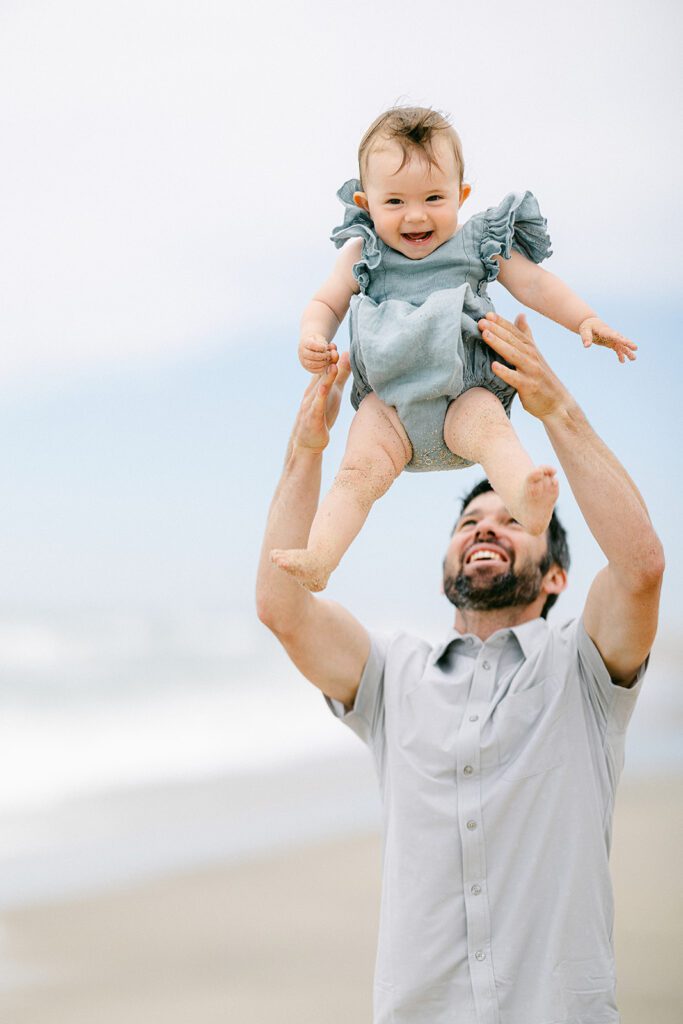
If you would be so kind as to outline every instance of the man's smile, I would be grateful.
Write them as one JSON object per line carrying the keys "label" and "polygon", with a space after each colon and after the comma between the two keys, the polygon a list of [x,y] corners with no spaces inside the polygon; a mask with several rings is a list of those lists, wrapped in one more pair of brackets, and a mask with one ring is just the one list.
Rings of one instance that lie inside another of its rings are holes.
{"label": "man's smile", "polygon": [[510,557],[502,546],[490,542],[480,543],[473,544],[466,555],[464,561],[465,565],[476,563],[495,563],[510,564]]}

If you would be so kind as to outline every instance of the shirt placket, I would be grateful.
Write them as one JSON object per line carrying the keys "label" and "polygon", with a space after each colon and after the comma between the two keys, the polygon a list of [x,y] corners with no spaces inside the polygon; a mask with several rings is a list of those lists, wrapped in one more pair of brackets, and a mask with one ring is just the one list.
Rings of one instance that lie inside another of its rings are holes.
{"label": "shirt placket", "polygon": [[469,697],[458,735],[457,754],[457,791],[459,832],[461,841],[469,968],[478,1024],[499,1024],[499,1014],[491,954],[491,931],[486,872],[485,842],[482,813],[481,770],[481,729],[486,719],[494,688],[499,651],[488,649],[484,644],[477,655]]}

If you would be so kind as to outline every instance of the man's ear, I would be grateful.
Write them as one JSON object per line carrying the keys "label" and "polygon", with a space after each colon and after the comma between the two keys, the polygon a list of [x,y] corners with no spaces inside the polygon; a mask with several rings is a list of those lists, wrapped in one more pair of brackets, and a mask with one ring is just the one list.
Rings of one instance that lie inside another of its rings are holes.
{"label": "man's ear", "polygon": [[365,192],[354,192],[353,197],[354,203],[358,206],[363,209],[367,212],[369,212],[369,206],[366,194]]}
{"label": "man's ear", "polygon": [[545,593],[558,595],[566,589],[568,580],[567,571],[556,564],[553,564],[546,573],[543,579],[542,587]]}
{"label": "man's ear", "polygon": [[464,203],[471,193],[471,184],[463,183],[460,189],[460,193],[459,206],[461,207]]}

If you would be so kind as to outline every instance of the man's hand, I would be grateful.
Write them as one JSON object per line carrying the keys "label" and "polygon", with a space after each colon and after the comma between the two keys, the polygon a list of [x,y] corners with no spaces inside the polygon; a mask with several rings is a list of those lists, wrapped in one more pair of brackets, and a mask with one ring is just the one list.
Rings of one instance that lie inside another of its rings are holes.
{"label": "man's hand", "polygon": [[517,390],[524,409],[537,418],[544,420],[566,404],[569,397],[568,392],[544,360],[536,345],[524,314],[519,314],[513,325],[498,314],[490,312],[478,324],[484,340],[499,355],[515,368],[509,367],[498,361],[491,363],[494,373]]}
{"label": "man's hand", "polygon": [[338,415],[343,390],[350,373],[349,354],[344,352],[337,363],[330,363],[324,372],[313,378],[305,391],[295,424],[293,435],[293,443],[300,448],[305,448],[317,453],[323,452],[329,441],[329,433]]}
{"label": "man's hand", "polygon": [[329,342],[320,334],[312,334],[304,337],[299,341],[298,352],[300,363],[307,371],[316,374],[322,373],[328,366],[337,362],[339,357],[335,343]]}
{"label": "man's hand", "polygon": [[627,360],[632,361],[636,359],[637,344],[622,335],[596,316],[592,316],[585,319],[579,326],[579,333],[585,349],[594,344],[610,348],[614,351],[621,364]]}

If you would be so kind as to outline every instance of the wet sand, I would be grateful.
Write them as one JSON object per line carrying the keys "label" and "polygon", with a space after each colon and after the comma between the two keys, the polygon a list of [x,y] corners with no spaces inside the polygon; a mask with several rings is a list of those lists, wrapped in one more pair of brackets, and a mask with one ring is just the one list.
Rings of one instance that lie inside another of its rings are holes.
{"label": "wet sand", "polygon": [[[237,866],[208,868],[82,899],[8,911],[3,915],[0,929],[0,1021],[4,1024],[228,1024],[370,1024],[372,974],[376,936],[380,870],[380,843],[376,835],[311,845]],[[624,783],[618,799],[612,860],[617,909],[616,938],[620,1004],[624,1024],[678,1024],[683,1017],[683,987],[679,962],[683,939],[683,887],[679,865],[683,858],[682,817],[683,779]]]}

